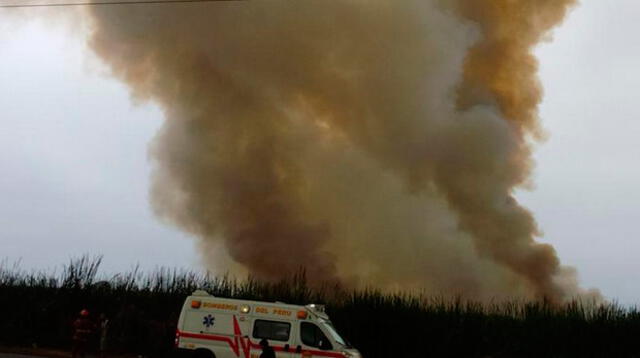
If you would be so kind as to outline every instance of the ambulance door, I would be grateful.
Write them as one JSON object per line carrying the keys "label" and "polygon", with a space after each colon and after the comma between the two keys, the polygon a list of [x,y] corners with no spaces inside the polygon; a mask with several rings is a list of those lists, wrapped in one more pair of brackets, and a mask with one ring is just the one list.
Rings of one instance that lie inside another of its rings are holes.
{"label": "ambulance door", "polygon": [[296,348],[296,351],[301,353],[301,357],[314,357],[331,356],[327,353],[334,353],[336,348],[334,344],[320,328],[319,326],[312,322],[308,322],[300,322],[299,337],[299,344]]}
{"label": "ambulance door", "polygon": [[295,350],[293,343],[295,339],[294,332],[294,328],[291,322],[276,320],[258,318],[254,320],[253,328],[251,336],[252,344],[255,348],[251,350],[251,358],[258,358],[262,352],[262,349],[257,347],[263,339],[267,341],[270,348],[273,349],[277,358],[293,358],[293,354]]}

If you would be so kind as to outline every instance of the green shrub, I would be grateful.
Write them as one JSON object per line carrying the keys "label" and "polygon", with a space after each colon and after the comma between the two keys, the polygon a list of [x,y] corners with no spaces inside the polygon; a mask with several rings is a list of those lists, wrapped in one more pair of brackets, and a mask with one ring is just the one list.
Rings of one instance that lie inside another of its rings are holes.
{"label": "green shrub", "polygon": [[544,301],[530,302],[514,301],[487,305],[454,298],[385,293],[375,290],[346,291],[336,286],[308,287],[303,270],[287,279],[275,283],[263,282],[250,278],[239,280],[189,271],[164,268],[146,274],[136,268],[127,273],[106,277],[99,276],[100,257],[86,256],[71,260],[59,274],[40,272],[25,272],[16,265],[0,264],[0,346],[39,346],[66,349],[70,346],[71,324],[81,309],[88,308],[95,319],[100,312],[111,318],[109,342],[115,353],[128,353],[153,357],[167,356],[171,351],[177,318],[185,297],[197,289],[205,289],[215,296],[306,304],[312,302],[326,303],[328,312],[337,328],[368,358],[469,357],[640,357],[640,312],[634,308],[624,308],[614,303],[598,304],[575,301],[559,306]]}

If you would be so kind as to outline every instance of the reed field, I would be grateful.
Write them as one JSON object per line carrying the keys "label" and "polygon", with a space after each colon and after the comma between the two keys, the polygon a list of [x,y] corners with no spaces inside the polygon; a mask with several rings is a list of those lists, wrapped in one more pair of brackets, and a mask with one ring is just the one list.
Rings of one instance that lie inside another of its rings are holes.
{"label": "reed field", "polygon": [[614,303],[596,304],[576,301],[559,306],[543,302],[528,302],[516,301],[491,304],[474,303],[461,300],[403,294],[387,294],[374,290],[347,291],[330,286],[314,289],[308,288],[302,272],[278,283],[266,283],[251,279],[239,280],[187,271],[161,268],[149,273],[134,269],[126,273],[108,277],[99,273],[101,257],[84,257],[71,260],[59,273],[28,272],[6,262],[0,265],[0,347],[40,347],[66,349],[70,347],[71,325],[80,309],[87,308],[95,319],[100,312],[110,317],[109,344],[112,354],[129,354],[150,357],[170,357],[172,349],[176,322],[185,297],[196,289],[205,289],[215,296],[305,304],[313,302],[325,304],[335,326],[366,358],[473,357],[640,357],[640,311],[633,307],[623,307]]}

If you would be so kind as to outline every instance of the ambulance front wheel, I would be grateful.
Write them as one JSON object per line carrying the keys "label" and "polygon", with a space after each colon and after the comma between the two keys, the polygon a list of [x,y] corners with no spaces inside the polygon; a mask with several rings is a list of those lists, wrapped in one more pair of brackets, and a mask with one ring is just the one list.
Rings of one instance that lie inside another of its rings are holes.
{"label": "ambulance front wheel", "polygon": [[197,349],[194,351],[193,358],[216,358],[214,353],[211,351],[207,349],[204,349],[200,348],[202,349]]}

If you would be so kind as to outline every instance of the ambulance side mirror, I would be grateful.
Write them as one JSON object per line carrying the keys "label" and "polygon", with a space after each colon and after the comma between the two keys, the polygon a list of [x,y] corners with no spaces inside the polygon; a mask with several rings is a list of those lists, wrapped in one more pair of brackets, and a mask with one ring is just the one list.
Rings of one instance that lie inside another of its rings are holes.
{"label": "ambulance side mirror", "polygon": [[325,340],[321,340],[319,343],[319,348],[322,350],[332,350],[332,346],[330,342]]}

